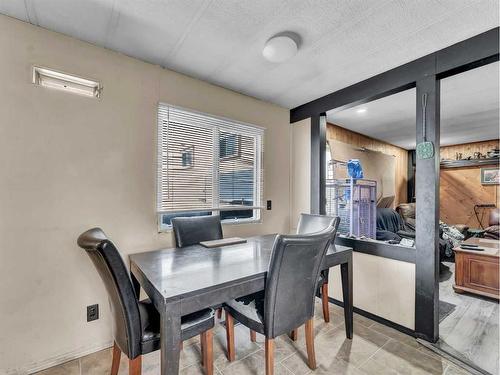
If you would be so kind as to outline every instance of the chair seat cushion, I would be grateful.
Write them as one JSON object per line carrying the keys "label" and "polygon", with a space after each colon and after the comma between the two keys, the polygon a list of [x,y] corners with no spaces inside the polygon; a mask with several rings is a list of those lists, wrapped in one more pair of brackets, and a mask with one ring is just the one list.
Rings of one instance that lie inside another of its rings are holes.
{"label": "chair seat cushion", "polygon": [[[150,300],[144,300],[138,302],[141,321],[142,336],[141,340],[142,354],[146,354],[159,349],[160,347],[160,315]],[[181,317],[181,339],[184,341],[205,331],[214,327],[214,318],[215,314],[213,309],[207,308]]]}
{"label": "chair seat cushion", "polygon": [[264,290],[256,293],[235,299],[225,303],[224,307],[231,316],[238,321],[252,330],[264,334],[264,326],[263,322],[264,310],[264,297],[265,295]]}

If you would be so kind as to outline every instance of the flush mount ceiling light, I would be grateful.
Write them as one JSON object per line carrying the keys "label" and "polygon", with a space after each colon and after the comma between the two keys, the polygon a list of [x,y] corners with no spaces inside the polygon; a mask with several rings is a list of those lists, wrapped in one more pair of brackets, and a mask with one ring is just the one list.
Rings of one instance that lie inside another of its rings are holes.
{"label": "flush mount ceiling light", "polygon": [[359,108],[361,109],[358,109],[355,111],[359,114],[365,113],[367,110],[366,108]]}
{"label": "flush mount ceiling light", "polygon": [[262,52],[263,56],[269,61],[275,63],[280,63],[288,60],[294,56],[297,52],[298,48],[298,35],[291,33],[284,33],[278,34],[268,40],[265,45]]}

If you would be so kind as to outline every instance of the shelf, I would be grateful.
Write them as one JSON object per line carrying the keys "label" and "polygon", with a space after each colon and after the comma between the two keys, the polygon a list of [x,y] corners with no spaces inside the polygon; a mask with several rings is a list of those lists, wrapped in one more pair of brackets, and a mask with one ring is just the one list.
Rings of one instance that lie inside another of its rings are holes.
{"label": "shelf", "polygon": [[442,169],[451,168],[474,167],[484,166],[491,165],[498,165],[500,160],[499,158],[488,158],[484,159],[480,159],[460,160],[453,160],[441,161],[440,165]]}

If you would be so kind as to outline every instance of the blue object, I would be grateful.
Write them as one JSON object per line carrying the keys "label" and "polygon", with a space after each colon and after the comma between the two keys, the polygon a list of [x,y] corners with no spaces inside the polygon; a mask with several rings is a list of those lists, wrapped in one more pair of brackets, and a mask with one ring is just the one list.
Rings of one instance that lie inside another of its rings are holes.
{"label": "blue object", "polygon": [[347,163],[347,169],[349,177],[353,179],[361,179],[364,177],[362,167],[360,162],[359,159],[350,159]]}

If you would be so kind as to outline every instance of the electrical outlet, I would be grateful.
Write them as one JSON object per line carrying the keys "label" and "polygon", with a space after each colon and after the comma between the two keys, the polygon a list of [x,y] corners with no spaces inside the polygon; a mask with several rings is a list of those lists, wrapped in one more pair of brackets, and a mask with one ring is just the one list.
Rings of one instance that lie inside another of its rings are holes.
{"label": "electrical outlet", "polygon": [[95,305],[91,305],[87,306],[87,322],[93,321],[99,319],[99,305],[97,304],[93,304]]}
{"label": "electrical outlet", "polygon": [[272,208],[272,202],[271,200],[267,200],[267,210],[271,210]]}

